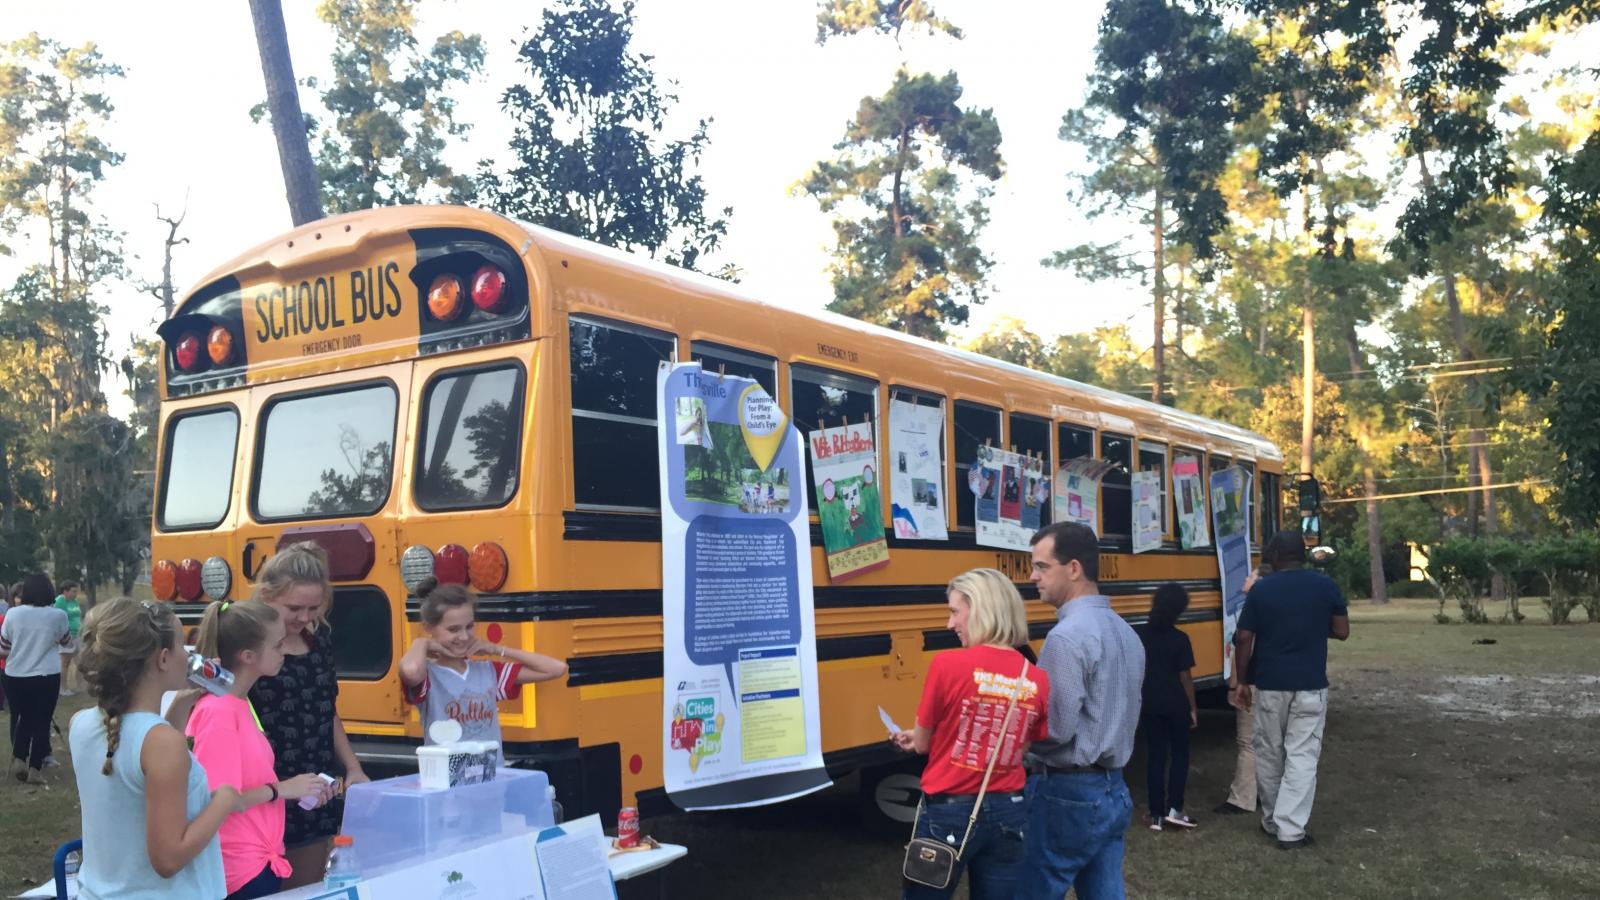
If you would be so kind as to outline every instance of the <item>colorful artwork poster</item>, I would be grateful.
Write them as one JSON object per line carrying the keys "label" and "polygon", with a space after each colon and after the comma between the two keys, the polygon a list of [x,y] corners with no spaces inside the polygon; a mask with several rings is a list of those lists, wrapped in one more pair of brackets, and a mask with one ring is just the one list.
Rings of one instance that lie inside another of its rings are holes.
{"label": "colorful artwork poster", "polygon": [[891,520],[896,538],[915,540],[947,540],[942,456],[940,452],[944,430],[944,413],[941,408],[924,406],[900,400],[891,400],[889,420],[889,456],[891,468]]}
{"label": "colorful artwork poster", "polygon": [[1231,674],[1233,659],[1233,638],[1245,598],[1243,586],[1249,575],[1250,559],[1247,528],[1248,516],[1248,476],[1242,468],[1234,466],[1210,474],[1211,517],[1218,557],[1223,605],[1223,675],[1225,679]]}
{"label": "colorful artwork poster", "polygon": [[980,545],[1012,550],[1029,551],[1032,537],[1039,527],[1040,481],[1047,480],[1042,460],[985,446],[978,449],[977,457],[968,473],[968,486],[975,498],[976,541]]}
{"label": "colorful artwork poster", "polygon": [[1088,457],[1081,457],[1064,462],[1057,471],[1053,484],[1054,512],[1053,522],[1074,522],[1088,526],[1098,534],[1098,500],[1100,483],[1104,476],[1115,467],[1115,463]]}
{"label": "colorful artwork poster", "polygon": [[1175,459],[1172,469],[1176,513],[1181,546],[1185,549],[1208,546],[1210,542],[1210,536],[1200,461],[1197,457],[1179,455]]}
{"label": "colorful artwork poster", "polygon": [[823,429],[807,434],[814,478],[817,506],[831,581],[841,581],[887,565],[889,558],[880,497],[879,463],[872,422]]}
{"label": "colorful artwork poster", "polygon": [[1130,482],[1132,502],[1133,552],[1137,554],[1160,549],[1163,538],[1163,529],[1161,519],[1161,473],[1154,471],[1139,471],[1132,474]]}
{"label": "colorful artwork poster", "polygon": [[663,783],[671,802],[686,810],[753,806],[785,800],[827,787],[831,782],[822,764],[808,507],[794,487],[804,481],[804,440],[775,402],[754,380],[704,373],[696,362],[661,368],[658,377],[658,409],[676,414],[660,416],[658,435],[661,486],[663,585]]}

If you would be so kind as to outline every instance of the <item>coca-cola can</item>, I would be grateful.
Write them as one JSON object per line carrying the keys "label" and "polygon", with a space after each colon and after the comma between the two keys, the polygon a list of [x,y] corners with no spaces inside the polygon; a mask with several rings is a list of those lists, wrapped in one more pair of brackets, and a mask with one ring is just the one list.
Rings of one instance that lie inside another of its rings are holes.
{"label": "coca-cola can", "polygon": [[638,808],[629,806],[621,808],[618,815],[617,836],[617,843],[619,847],[624,848],[634,847],[638,844],[640,831]]}

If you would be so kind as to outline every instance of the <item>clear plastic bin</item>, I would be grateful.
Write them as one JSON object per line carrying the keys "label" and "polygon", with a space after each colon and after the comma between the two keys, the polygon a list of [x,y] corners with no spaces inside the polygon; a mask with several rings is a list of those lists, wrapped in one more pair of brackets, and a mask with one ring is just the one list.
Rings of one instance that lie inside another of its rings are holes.
{"label": "clear plastic bin", "polygon": [[541,771],[501,768],[493,781],[462,785],[445,790],[424,789],[417,774],[354,785],[348,788],[341,833],[351,835],[360,850],[364,877],[401,865],[413,865],[426,859],[554,824],[553,812],[547,795],[548,777]]}

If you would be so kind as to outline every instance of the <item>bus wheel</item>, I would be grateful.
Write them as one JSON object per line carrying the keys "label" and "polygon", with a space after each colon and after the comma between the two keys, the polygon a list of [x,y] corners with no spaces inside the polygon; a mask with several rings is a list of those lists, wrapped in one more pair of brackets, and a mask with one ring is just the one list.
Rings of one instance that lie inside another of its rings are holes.
{"label": "bus wheel", "polygon": [[909,832],[921,795],[920,782],[921,760],[910,760],[902,762],[860,770],[860,813],[863,826],[872,831],[885,832]]}

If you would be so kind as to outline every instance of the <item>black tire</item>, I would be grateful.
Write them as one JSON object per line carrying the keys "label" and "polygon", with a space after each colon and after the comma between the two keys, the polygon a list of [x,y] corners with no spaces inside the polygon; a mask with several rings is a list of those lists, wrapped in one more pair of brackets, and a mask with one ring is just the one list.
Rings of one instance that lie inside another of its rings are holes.
{"label": "black tire", "polygon": [[864,769],[859,772],[860,779],[858,808],[862,825],[868,831],[879,833],[895,833],[909,835],[918,805],[921,799],[920,779],[923,763],[921,759],[910,760]]}

